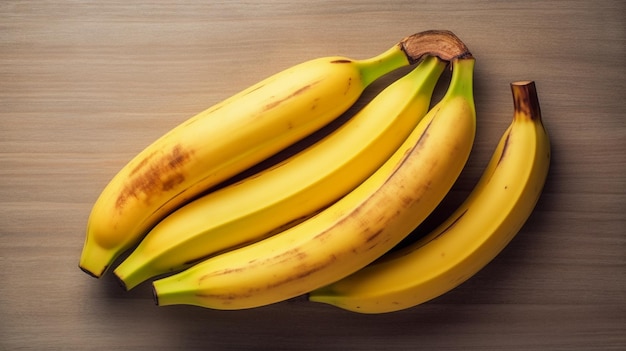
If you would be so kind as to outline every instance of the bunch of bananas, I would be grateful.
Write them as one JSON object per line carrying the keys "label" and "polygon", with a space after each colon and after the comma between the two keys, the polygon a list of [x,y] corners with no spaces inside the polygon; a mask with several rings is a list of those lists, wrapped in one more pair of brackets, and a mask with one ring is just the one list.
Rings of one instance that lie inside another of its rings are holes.
{"label": "bunch of bananas", "polygon": [[[151,278],[157,305],[187,304],[218,309],[243,309],[267,305],[303,295],[315,301],[362,313],[383,313],[412,307],[447,292],[463,282],[492,260],[520,229],[532,211],[546,180],[550,157],[549,139],[542,123],[535,86],[531,81],[513,83],[514,116],[475,190],[451,217],[418,241],[396,250],[397,246],[434,211],[452,187],[465,166],[475,139],[476,117],[473,94],[474,58],[463,42],[450,32],[434,30],[411,35],[378,56],[363,60],[329,56],[302,63],[270,77],[195,116],[170,131],[133,158],[107,185],[92,208],[79,267],[93,277],[101,277],[123,252],[132,251],[112,272],[127,290]],[[366,87],[391,71],[412,64],[415,68],[386,87],[350,118],[309,145],[267,167],[251,172],[254,166],[328,125],[355,104]],[[447,65],[453,70],[447,91],[440,101],[432,104],[433,91]]]}

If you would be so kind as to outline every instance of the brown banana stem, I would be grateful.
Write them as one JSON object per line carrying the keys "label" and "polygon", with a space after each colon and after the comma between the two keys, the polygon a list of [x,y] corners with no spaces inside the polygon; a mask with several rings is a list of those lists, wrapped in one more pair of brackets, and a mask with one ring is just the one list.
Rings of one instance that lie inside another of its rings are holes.
{"label": "brown banana stem", "polygon": [[423,56],[427,55],[439,57],[441,59],[449,62],[456,58],[465,58],[472,57],[472,55],[467,47],[453,32],[446,30],[427,30],[407,37],[400,41],[400,44],[411,64],[416,63],[421,60]]}
{"label": "brown banana stem", "polygon": [[516,115],[524,116],[528,116],[532,119],[541,119],[541,111],[536,88],[535,81],[517,81],[510,84],[511,87]]}

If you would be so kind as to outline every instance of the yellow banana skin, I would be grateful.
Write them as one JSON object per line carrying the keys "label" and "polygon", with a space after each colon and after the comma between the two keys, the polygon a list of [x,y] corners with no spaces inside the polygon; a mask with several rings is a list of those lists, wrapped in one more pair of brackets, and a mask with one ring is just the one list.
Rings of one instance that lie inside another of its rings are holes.
{"label": "yellow banana skin", "polygon": [[316,59],[295,66],[268,78],[198,114],[170,131],[147,147],[120,170],[103,190],[93,207],[88,220],[86,237],[78,266],[89,275],[100,277],[120,254],[139,242],[149,229],[168,214],[213,186],[257,163],[322,127],[348,109],[372,81],[397,68],[415,63],[424,55],[431,52],[445,60],[462,55],[468,49],[453,33],[446,31],[425,31],[405,38],[383,53],[369,59],[357,60],[336,56]]}
{"label": "yellow banana skin", "polygon": [[514,119],[502,137],[482,177],[466,201],[444,222],[432,232],[413,244],[384,256],[373,264],[339,281],[310,293],[309,300],[329,304],[351,311],[363,313],[384,313],[406,309],[428,301],[449,291],[468,279],[490,262],[516,235],[532,212],[539,197],[548,173],[550,161],[550,141],[541,119],[539,103],[534,82],[522,81],[511,84],[514,101]]}
{"label": "yellow banana skin", "polygon": [[475,133],[475,114],[472,86],[474,58],[452,60],[453,73],[450,87],[442,100],[433,107],[394,154],[370,177],[348,194],[316,215],[278,234],[253,244],[208,259],[184,271],[152,282],[157,305],[188,304],[217,309],[244,309],[266,305],[301,295],[337,280],[360,269],[385,253],[412,231],[440,202],[452,186],[463,168],[471,150]]}
{"label": "yellow banana skin", "polygon": [[147,147],[120,170],[103,190],[94,205],[88,220],[86,237],[79,264],[82,271],[99,278],[120,254],[136,244],[150,228],[169,213],[200,193],[268,157],[325,125],[345,111],[356,101],[366,86],[379,77],[399,67],[411,64],[424,53],[412,58],[405,43],[411,41],[409,37],[382,54],[366,60],[357,60],[335,56],[316,59],[294,66],[266,79],[202,112],[176,127]]}
{"label": "yellow banana skin", "polygon": [[330,204],[354,188],[375,171],[400,145],[428,111],[433,91],[447,63],[435,57],[428,56],[414,70],[385,89],[354,116],[322,140],[270,169],[206,195],[182,207],[166,217],[153,228],[127,258],[113,272],[128,290],[147,279],[161,274],[184,269],[210,255],[259,240],[270,235],[274,231],[311,214]]}

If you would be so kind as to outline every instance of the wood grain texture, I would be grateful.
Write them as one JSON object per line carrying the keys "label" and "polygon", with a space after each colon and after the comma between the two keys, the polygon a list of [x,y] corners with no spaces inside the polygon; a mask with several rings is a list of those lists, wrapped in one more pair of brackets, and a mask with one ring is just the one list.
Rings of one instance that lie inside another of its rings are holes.
{"label": "wood grain texture", "polygon": [[[625,2],[619,1],[377,1],[277,1],[267,2],[215,1],[5,1],[0,2],[0,331],[0,349],[73,350],[107,349],[149,350],[202,349],[229,350],[293,349],[306,350],[371,350],[460,349],[559,350],[626,349],[626,120],[624,113],[626,38]],[[109,275],[99,281],[80,272],[77,266],[90,206],[109,179],[138,151],[175,125],[216,102],[277,71],[311,58],[336,54],[359,58],[375,55],[407,35],[427,29],[450,29],[463,39],[477,58],[475,91],[479,122],[475,150],[461,179],[439,214],[450,210],[471,189],[512,115],[510,81],[526,79],[536,81],[544,118],[553,142],[553,163],[545,191],[533,215],[513,242],[489,265],[466,283],[438,299],[406,311],[378,316],[361,316],[299,299],[249,311],[225,312],[182,306],[154,307],[147,283],[125,293]]]}

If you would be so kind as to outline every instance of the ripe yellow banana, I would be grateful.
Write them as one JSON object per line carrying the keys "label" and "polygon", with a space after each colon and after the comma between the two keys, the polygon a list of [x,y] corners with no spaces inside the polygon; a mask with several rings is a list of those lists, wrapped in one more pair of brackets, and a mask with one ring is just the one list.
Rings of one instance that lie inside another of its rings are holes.
{"label": "ripe yellow banana", "polygon": [[268,78],[202,112],[176,127],[147,147],[121,169],[104,189],[95,203],[88,221],[86,238],[78,267],[94,277],[100,277],[120,254],[134,245],[145,235],[146,231],[169,213],[195,197],[200,193],[268,157],[318,129],[337,117],[351,106],[370,83],[379,77],[399,67],[415,63],[428,52],[445,60],[462,54],[466,47],[452,33],[445,31],[426,31],[406,38],[385,52],[371,59],[355,60],[343,57],[328,57],[312,60],[295,66]]}
{"label": "ripe yellow banana", "polygon": [[471,150],[475,133],[475,113],[473,97],[473,76],[474,58],[468,57],[452,60],[452,76],[449,88],[442,100],[432,108],[395,153],[373,174],[347,195],[309,219],[269,238],[210,258],[182,272],[153,281],[154,296],[159,305],[188,304],[218,309],[241,309],[262,306],[300,295],[337,280],[360,269],[385,253],[412,231],[440,202],[452,186],[463,168]]}
{"label": "ripe yellow banana", "polygon": [[383,164],[402,143],[424,115],[428,112],[433,91],[446,63],[438,58],[429,56],[412,71],[386,88],[353,117],[320,141],[272,168],[206,195],[182,207],[166,217],[153,228],[127,258],[113,272],[128,290],[146,279],[160,274],[181,270],[211,255],[267,237],[278,228],[289,225],[329,205],[357,186]]}
{"label": "ripe yellow banana", "polygon": [[514,119],[501,139],[482,177],[466,201],[445,221],[436,229],[415,243],[384,256],[373,264],[339,281],[311,292],[308,298],[312,301],[326,303],[348,310],[363,313],[383,313],[405,309],[425,302],[443,294],[464,282],[487,264],[505,247],[521,228],[535,207],[547,176],[550,160],[550,142],[542,121],[534,82],[523,81],[511,84],[514,101]]}

